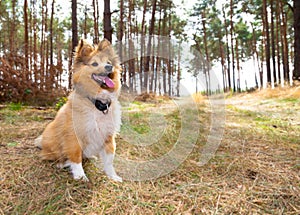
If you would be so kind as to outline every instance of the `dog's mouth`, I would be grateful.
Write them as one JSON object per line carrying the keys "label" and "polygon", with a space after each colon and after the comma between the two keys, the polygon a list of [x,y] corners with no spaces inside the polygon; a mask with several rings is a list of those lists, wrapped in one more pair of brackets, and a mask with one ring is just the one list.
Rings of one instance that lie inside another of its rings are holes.
{"label": "dog's mouth", "polygon": [[115,84],[109,76],[110,75],[99,73],[101,74],[97,74],[93,73],[92,75],[92,79],[96,81],[101,87],[108,88],[114,88]]}

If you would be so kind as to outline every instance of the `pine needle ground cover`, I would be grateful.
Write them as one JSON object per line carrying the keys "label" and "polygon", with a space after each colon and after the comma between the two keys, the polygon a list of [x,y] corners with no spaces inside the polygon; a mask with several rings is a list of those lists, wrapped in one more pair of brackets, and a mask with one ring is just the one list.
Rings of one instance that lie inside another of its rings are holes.
{"label": "pine needle ground cover", "polygon": [[[210,112],[207,101],[203,99],[198,99],[198,111],[189,113],[195,117],[199,117],[200,124],[199,131],[199,136],[193,150],[181,165],[169,174],[155,179],[144,181],[132,181],[128,180],[121,183],[116,183],[108,179],[93,161],[85,160],[84,167],[91,182],[87,183],[73,180],[70,176],[68,170],[57,170],[55,163],[41,161],[38,156],[38,150],[33,145],[34,140],[54,117],[56,112],[54,108],[40,110],[18,105],[7,105],[0,110],[0,214],[296,214],[300,214],[300,100],[298,88],[290,88],[283,93],[265,92],[258,92],[233,96],[226,99],[226,120],[225,131],[220,145],[213,158],[206,164],[202,166],[197,165],[202,147],[206,140],[210,127]],[[172,148],[180,129],[180,115],[172,100],[155,102],[134,102],[124,110],[124,116],[130,124],[133,131],[145,136],[150,129],[148,120],[150,111],[159,111],[167,122],[164,133],[155,144],[143,147],[130,144],[121,134],[118,140],[117,154],[130,159],[154,159],[163,155]],[[126,131],[128,125],[124,123],[121,133]]]}

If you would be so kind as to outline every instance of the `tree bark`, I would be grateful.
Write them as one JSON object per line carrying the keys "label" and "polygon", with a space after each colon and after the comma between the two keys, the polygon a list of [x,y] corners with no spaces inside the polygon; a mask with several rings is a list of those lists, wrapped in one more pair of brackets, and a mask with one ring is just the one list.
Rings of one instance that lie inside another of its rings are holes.
{"label": "tree bark", "polygon": [[[11,59],[9,60],[12,60],[14,55],[15,55],[15,35],[14,37],[15,33],[15,28],[16,12],[16,0],[12,0],[12,17],[13,17],[11,21],[10,22],[10,34],[9,39],[10,55]],[[13,64],[16,62],[11,62],[13,66]]]}
{"label": "tree bark", "polygon": [[77,0],[72,0],[72,51],[75,51],[75,47],[77,46],[78,42],[78,36],[77,19]]}
{"label": "tree bark", "polygon": [[210,95],[211,90],[210,87],[210,60],[208,52],[207,38],[206,23],[206,18],[205,9],[202,13],[202,18],[203,36],[205,52],[205,58],[206,62],[204,64],[204,71],[206,79],[206,94],[209,95]]}
{"label": "tree bark", "polygon": [[145,50],[145,37],[146,33],[145,26],[145,18],[147,10],[147,0],[144,0],[143,11],[142,21],[141,26],[141,33],[142,37],[141,40],[140,60],[140,85],[142,89],[143,87],[143,80],[142,75],[144,74],[144,70],[143,70],[145,63],[144,48]]}
{"label": "tree bark", "polygon": [[150,20],[149,34],[147,48],[147,52],[144,69],[144,80],[143,91],[147,92],[148,90],[148,78],[150,70],[150,59],[151,50],[152,36],[154,32],[155,16],[156,9],[157,5],[157,0],[153,0],[152,10],[151,21]]}
{"label": "tree bark", "polygon": [[267,4],[267,0],[263,0],[263,11],[262,16],[264,28],[265,40],[265,54],[267,73],[267,82],[270,83],[271,81],[271,74],[270,57],[270,43],[269,26],[268,19]]}
{"label": "tree bark", "polygon": [[289,69],[289,58],[288,49],[287,32],[287,16],[282,6],[282,21],[283,25],[281,27],[282,36],[283,58],[283,63],[285,78],[288,82],[290,80]]}
{"label": "tree bark", "polygon": [[241,87],[240,80],[240,64],[239,60],[240,62],[239,55],[239,41],[237,37],[236,40],[236,52],[235,56],[236,54],[237,69],[237,76],[238,74],[237,81],[237,91],[240,92],[241,92],[241,88],[240,85]]}
{"label": "tree bark", "polygon": [[105,37],[108,41],[112,42],[112,33],[113,29],[111,25],[111,15],[110,4],[110,0],[104,0],[104,22],[103,20],[104,26],[104,39]]}
{"label": "tree bark", "polygon": [[98,22],[99,16],[98,12],[99,14],[98,7],[98,0],[93,0],[93,10],[94,26],[94,41],[93,39],[94,44],[98,44],[99,42],[99,32],[98,27],[99,23]]}
{"label": "tree bark", "polygon": [[[27,0],[24,0],[24,9],[23,7],[24,11],[24,44],[25,60],[25,69],[28,70],[29,68],[29,63],[28,65],[29,59],[29,54],[28,47],[29,43],[28,28],[28,12],[27,14],[28,7]],[[29,78],[29,76],[27,76],[27,81]]]}
{"label": "tree bark", "polygon": [[224,6],[222,9],[224,22],[225,28],[226,43],[227,57],[227,76],[228,86],[227,91],[230,91],[232,89],[231,84],[230,63],[231,63],[230,60],[230,51],[228,43],[229,44],[228,32],[227,25],[226,17],[225,12]]}
{"label": "tree bark", "polygon": [[[280,47],[280,41],[281,43],[280,36],[280,24],[281,26],[280,10],[279,1],[276,1],[276,39],[275,37],[276,41],[277,59],[277,79],[278,83],[282,81],[284,79],[281,77],[281,64]],[[282,82],[281,85],[282,86],[285,84]]]}
{"label": "tree bark", "polygon": [[236,88],[235,71],[235,64],[234,55],[235,57],[234,52],[234,36],[233,31],[234,33],[233,17],[233,0],[230,0],[230,28],[231,44],[231,50],[232,64],[233,84],[233,91],[236,92]]}
{"label": "tree bark", "polygon": [[52,0],[51,16],[50,21],[50,66],[54,65],[53,64],[53,24],[54,14],[54,10],[55,0]]}
{"label": "tree bark", "polygon": [[[124,32],[124,23],[123,19],[124,13],[124,0],[120,0],[120,14],[119,27],[118,38],[119,42],[121,42],[123,38]],[[119,55],[122,54],[120,51]],[[120,57],[121,59],[121,56]]]}
{"label": "tree bark", "polygon": [[274,22],[274,1],[272,0],[270,0],[271,14],[271,48],[272,54],[271,52],[272,58],[272,66],[273,70],[271,78],[272,83],[273,81],[272,86],[275,84],[275,81],[277,85],[278,84],[278,80],[276,78],[276,63],[275,54],[276,56],[275,49],[275,43]]}
{"label": "tree bark", "polygon": [[37,81],[40,80],[40,79],[37,66],[37,14],[36,5],[34,1],[33,2],[33,35],[33,64],[34,72],[34,80],[37,85],[37,89],[38,88],[40,87],[40,83]]}
{"label": "tree bark", "polygon": [[73,88],[72,87],[71,83],[72,75],[71,64],[72,66],[72,54],[75,50],[76,45],[77,47],[78,41],[78,36],[77,19],[77,0],[72,0],[72,46],[70,59],[69,70],[69,89]]}
{"label": "tree bark", "polygon": [[293,79],[298,80],[300,80],[300,1],[298,0],[294,0],[294,32],[295,36],[294,45],[294,72]]}
{"label": "tree bark", "polygon": [[52,0],[51,16],[50,19],[50,86],[49,84],[50,89],[52,88],[55,83],[56,70],[54,66],[53,55],[53,26],[54,12],[55,0]]}

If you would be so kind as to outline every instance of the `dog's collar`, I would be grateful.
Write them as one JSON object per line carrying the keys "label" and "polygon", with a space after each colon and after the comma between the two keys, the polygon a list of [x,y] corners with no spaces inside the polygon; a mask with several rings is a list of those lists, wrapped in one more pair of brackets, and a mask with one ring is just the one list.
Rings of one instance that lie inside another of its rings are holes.
{"label": "dog's collar", "polygon": [[103,112],[103,114],[107,114],[110,106],[111,104],[111,100],[106,100],[108,101],[104,103],[100,100],[95,99],[91,99],[91,100],[94,104],[97,109]]}

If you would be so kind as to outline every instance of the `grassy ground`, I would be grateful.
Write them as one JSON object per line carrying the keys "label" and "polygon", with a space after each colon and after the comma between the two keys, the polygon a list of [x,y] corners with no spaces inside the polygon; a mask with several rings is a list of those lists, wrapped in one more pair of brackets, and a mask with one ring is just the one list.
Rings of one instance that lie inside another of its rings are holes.
{"label": "grassy ground", "polygon": [[[198,98],[199,112],[188,112],[192,117],[200,119],[199,138],[192,152],[178,168],[169,174],[159,178],[146,181],[125,181],[121,183],[116,183],[110,180],[90,161],[84,161],[84,168],[89,179],[89,183],[73,180],[67,170],[58,170],[53,163],[40,161],[37,150],[33,144],[34,139],[39,135],[56,114],[54,109],[39,110],[17,105],[10,105],[0,110],[0,214],[296,214],[300,213],[300,88],[294,88],[281,91],[267,91],[231,96],[226,99],[226,126],[222,141],[214,157],[205,166],[198,166],[199,157],[210,129],[210,108],[206,101]],[[145,160],[159,158],[173,148],[180,132],[181,122],[180,112],[172,101],[150,103],[134,102],[124,108],[124,117],[131,125],[124,123],[118,142],[117,154],[124,157],[137,160],[141,159]],[[156,110],[165,121],[165,130],[161,136],[155,138],[159,140],[154,144],[147,146],[128,143],[128,137],[122,135],[130,128],[135,134],[139,134],[147,139],[152,139],[147,135],[152,128],[147,120],[150,112],[155,115]],[[121,169],[116,170],[122,173]]]}

